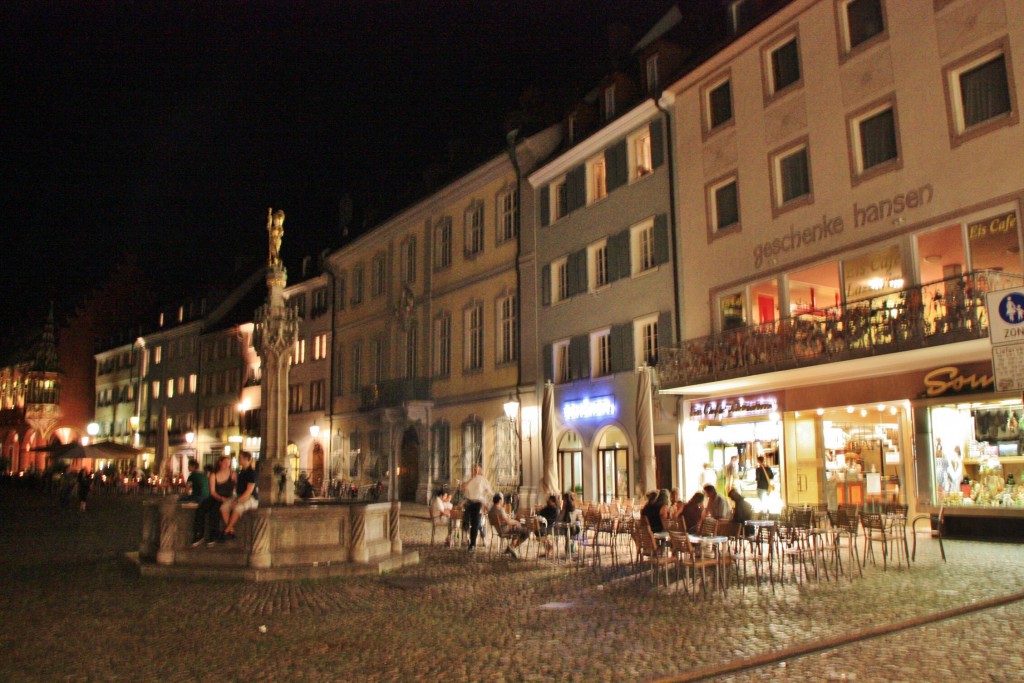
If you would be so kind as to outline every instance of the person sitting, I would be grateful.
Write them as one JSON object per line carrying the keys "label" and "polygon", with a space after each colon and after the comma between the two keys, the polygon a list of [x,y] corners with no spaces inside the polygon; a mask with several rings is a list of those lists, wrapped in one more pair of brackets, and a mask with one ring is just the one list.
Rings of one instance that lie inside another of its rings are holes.
{"label": "person sitting", "polygon": [[732,513],[728,500],[724,497],[720,496],[714,486],[708,484],[703,487],[706,501],[703,516],[701,520],[701,526],[704,520],[709,517],[718,520],[730,520]]}
{"label": "person sitting", "polygon": [[445,489],[441,488],[436,491],[434,499],[432,503],[430,513],[432,521],[435,526],[441,526],[443,525],[447,527],[447,534],[445,542],[445,547],[450,547],[452,530],[451,525],[451,513],[453,506],[450,493]]}
{"label": "person sitting", "polygon": [[247,511],[256,509],[258,505],[257,475],[253,466],[251,453],[243,451],[239,456],[239,463],[241,467],[237,475],[236,496],[222,505],[221,512],[225,525],[223,536],[227,541],[235,538],[235,526],[242,515]]}
{"label": "person sitting", "polygon": [[200,504],[197,515],[206,515],[208,524],[207,541],[208,545],[214,545],[223,539],[220,527],[221,520],[218,512],[222,506],[232,499],[235,485],[235,475],[231,469],[231,459],[227,456],[221,455],[217,459],[209,476],[210,480],[210,497]]}
{"label": "person sitting", "polygon": [[735,507],[733,512],[732,521],[739,524],[746,534],[747,531],[746,522],[753,519],[753,509],[751,505],[736,488],[731,488],[728,493],[729,499],[733,501]]}
{"label": "person sitting", "polygon": [[661,533],[664,529],[662,521],[661,511],[663,504],[660,500],[660,495],[658,491],[653,491],[648,494],[648,503],[644,505],[640,512],[641,516],[647,519],[650,525],[652,533]]}
{"label": "person sitting", "polygon": [[517,521],[509,517],[504,505],[504,499],[501,493],[495,493],[492,500],[493,504],[488,513],[488,520],[490,524],[500,535],[506,535],[510,540],[505,552],[515,558],[519,558],[515,550],[529,537],[530,532]]}
{"label": "person sitting", "polygon": [[687,531],[694,533],[699,532],[699,527],[703,512],[703,505],[705,497],[703,492],[698,491],[686,502],[682,509],[680,517],[680,521]]}
{"label": "person sitting", "polygon": [[665,523],[674,519],[673,514],[674,510],[671,503],[670,492],[666,489],[661,489],[656,500],[658,504],[660,504],[659,514],[661,518],[663,531],[665,527]]}
{"label": "person sitting", "polygon": [[670,493],[671,519],[679,520],[685,504],[681,498],[680,493],[678,488],[671,488]]}
{"label": "person sitting", "polygon": [[189,491],[187,495],[181,497],[179,502],[200,502],[209,496],[210,489],[208,476],[200,472],[198,461],[194,458],[189,458],[188,463],[188,469],[189,473],[186,483]]}
{"label": "person sitting", "polygon": [[558,497],[554,495],[549,495],[546,505],[542,507],[537,511],[537,515],[546,521],[546,525],[542,526],[537,533],[539,540],[545,545],[545,552],[540,556],[543,557],[552,552],[553,548],[553,543],[551,535],[551,531],[558,519],[560,512],[558,502]]}

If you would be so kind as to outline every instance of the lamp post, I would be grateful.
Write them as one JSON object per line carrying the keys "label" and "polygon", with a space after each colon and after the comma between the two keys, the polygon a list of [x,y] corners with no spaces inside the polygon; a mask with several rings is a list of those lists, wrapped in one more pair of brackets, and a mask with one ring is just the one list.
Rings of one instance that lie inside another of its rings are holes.
{"label": "lamp post", "polygon": [[[521,478],[522,466],[522,445],[520,420],[521,414],[519,401],[510,395],[508,400],[503,405],[504,413],[512,423],[515,431],[518,453],[518,460],[517,467]],[[517,497],[519,492],[517,487]]]}
{"label": "lamp post", "polygon": [[[315,421],[309,428],[309,433],[314,446],[315,446],[318,441],[318,437],[320,433],[320,427]],[[310,463],[309,479],[311,484],[315,476],[315,472],[313,472],[314,463]]]}
{"label": "lamp post", "polygon": [[133,434],[133,446],[138,448],[140,443],[139,424],[140,420],[139,415],[132,415],[129,419],[130,424]]}

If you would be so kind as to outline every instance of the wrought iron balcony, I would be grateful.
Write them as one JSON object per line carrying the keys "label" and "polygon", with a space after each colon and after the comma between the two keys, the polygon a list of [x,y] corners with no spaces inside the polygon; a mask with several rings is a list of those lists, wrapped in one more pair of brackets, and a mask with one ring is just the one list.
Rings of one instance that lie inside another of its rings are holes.
{"label": "wrought iron balcony", "polygon": [[396,407],[407,401],[429,399],[430,389],[430,380],[423,378],[415,378],[413,379],[404,379],[386,380],[379,383],[368,385],[361,388],[359,410],[368,411],[380,408]]}
{"label": "wrought iron balcony", "polygon": [[988,334],[988,320],[985,302],[985,292],[1020,286],[1024,280],[1020,275],[985,270],[978,271],[829,308],[810,311],[769,323],[740,327],[685,341],[677,347],[664,348],[659,351],[658,375],[661,388],[668,389],[745,376],[946,344],[984,337]]}

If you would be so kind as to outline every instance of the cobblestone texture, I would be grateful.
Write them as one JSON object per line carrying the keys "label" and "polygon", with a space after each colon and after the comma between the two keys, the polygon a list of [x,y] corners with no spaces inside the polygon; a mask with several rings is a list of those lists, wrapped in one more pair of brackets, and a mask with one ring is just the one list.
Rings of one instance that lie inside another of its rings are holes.
{"label": "cobblestone texture", "polygon": [[[648,577],[623,579],[609,571],[582,570],[428,547],[429,523],[420,517],[402,517],[405,545],[422,550],[422,564],[386,576],[261,584],[141,579],[125,569],[120,555],[137,547],[142,524],[139,500],[94,495],[87,513],[60,511],[52,499],[19,490],[0,489],[0,571],[6,580],[0,593],[0,681],[236,680],[241,681],[445,681],[652,680],[746,658],[1021,591],[1024,587],[1024,546],[970,542],[946,542],[949,563],[942,564],[936,542],[922,536],[914,568],[867,568],[862,579],[731,590],[727,597],[693,603],[684,595],[653,588]],[[844,680],[871,681],[1020,680],[1023,603],[986,610],[727,676],[719,680]]]}

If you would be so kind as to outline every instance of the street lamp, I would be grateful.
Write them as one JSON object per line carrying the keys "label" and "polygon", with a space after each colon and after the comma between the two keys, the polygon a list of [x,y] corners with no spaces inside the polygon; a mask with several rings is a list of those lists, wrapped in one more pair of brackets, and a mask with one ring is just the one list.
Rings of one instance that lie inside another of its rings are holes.
{"label": "street lamp", "polygon": [[90,437],[94,437],[98,435],[100,428],[99,424],[95,422],[92,422],[87,425],[86,429],[87,433]]}
{"label": "street lamp", "polygon": [[130,425],[132,429],[134,435],[133,440],[134,441],[133,445],[138,448],[140,441],[139,427],[140,419],[138,415],[134,415],[129,418]]}
{"label": "street lamp", "polygon": [[519,413],[520,403],[511,396],[510,396],[508,401],[503,404],[504,411],[509,420],[515,420]]}
{"label": "street lamp", "polygon": [[313,440],[316,440],[318,437],[320,432],[320,428],[318,424],[314,423],[309,428],[309,432]]}

